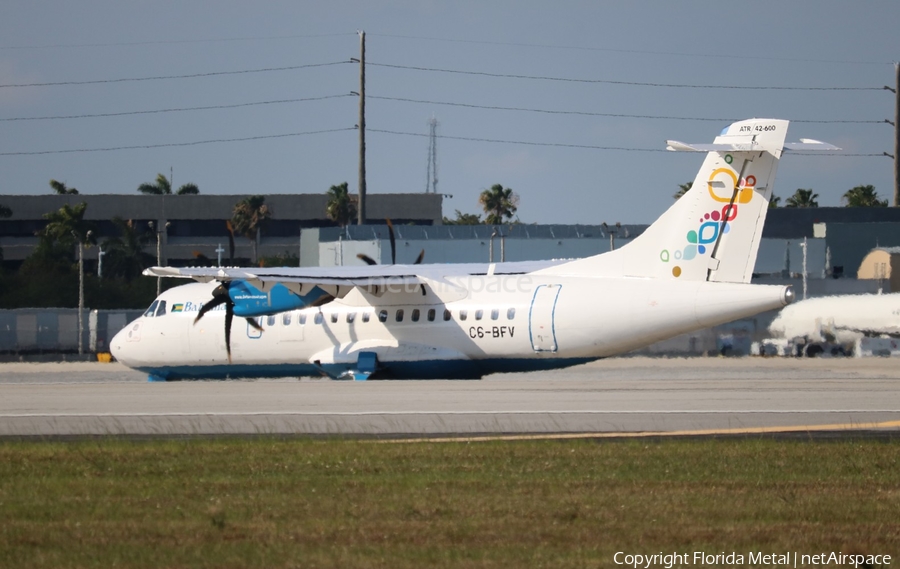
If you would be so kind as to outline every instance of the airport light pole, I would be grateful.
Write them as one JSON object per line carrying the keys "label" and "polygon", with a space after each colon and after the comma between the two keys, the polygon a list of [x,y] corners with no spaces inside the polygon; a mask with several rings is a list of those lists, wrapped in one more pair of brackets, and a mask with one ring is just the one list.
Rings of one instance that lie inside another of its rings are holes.
{"label": "airport light pole", "polygon": [[621,222],[617,222],[613,228],[609,226],[604,222],[600,225],[608,232],[610,241],[610,251],[615,250],[615,238],[621,226]]}
{"label": "airport light pole", "polygon": [[83,321],[84,299],[84,266],[83,257],[84,241],[88,240],[92,234],[92,231],[88,230],[82,239],[74,230],[72,234],[77,241],[78,249],[79,285],[79,295],[77,321],[78,335],[77,345],[79,355],[83,355]]}
{"label": "airport light pole", "polygon": [[[157,266],[161,266],[161,253],[162,249],[161,246],[162,236],[171,223],[167,221],[161,228],[156,226],[152,220],[148,222],[148,224],[152,231],[156,227],[157,245],[156,251],[157,253]],[[157,276],[157,288],[156,295],[159,296],[161,289],[161,278]]]}
{"label": "airport light pole", "polygon": [[493,254],[494,248],[494,238],[498,235],[498,231],[495,227],[490,237],[489,252],[489,264],[494,262]]}

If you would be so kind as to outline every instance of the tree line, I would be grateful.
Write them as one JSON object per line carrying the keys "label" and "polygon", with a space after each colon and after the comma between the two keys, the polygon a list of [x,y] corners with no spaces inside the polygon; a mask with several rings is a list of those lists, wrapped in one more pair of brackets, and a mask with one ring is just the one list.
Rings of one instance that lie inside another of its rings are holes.
{"label": "tree line", "polygon": [[[888,199],[879,199],[874,185],[860,185],[847,190],[843,195],[841,199],[844,207],[888,207]],[[798,188],[795,193],[786,199],[783,208],[800,208],[819,207],[818,199],[819,195],[810,188]],[[692,181],[684,184],[679,184],[679,191],[673,195],[674,199],[680,199],[692,186]],[[781,198],[774,195],[770,199],[769,208],[776,208],[780,206]]]}

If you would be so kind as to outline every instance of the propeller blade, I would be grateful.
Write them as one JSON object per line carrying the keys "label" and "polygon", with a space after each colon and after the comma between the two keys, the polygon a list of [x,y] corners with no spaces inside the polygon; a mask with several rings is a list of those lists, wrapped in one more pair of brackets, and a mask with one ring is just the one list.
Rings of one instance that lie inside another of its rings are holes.
{"label": "propeller blade", "polygon": [[230,344],[231,334],[231,326],[234,314],[233,309],[233,303],[226,304],[225,327],[225,342],[229,365],[232,361],[231,354],[231,348]]}
{"label": "propeller blade", "polygon": [[361,259],[369,265],[376,265],[378,264],[375,260],[368,256],[362,253],[358,253],[360,254],[357,254],[357,258]]}
{"label": "propeller blade", "polygon": [[389,232],[389,237],[391,249],[391,265],[396,264],[396,246],[395,233],[393,225],[390,219],[386,219],[387,224]]}
{"label": "propeller blade", "polygon": [[264,331],[263,327],[257,322],[255,318],[246,317],[245,319],[248,323],[250,326],[259,331],[262,332]]}
{"label": "propeller blade", "polygon": [[424,258],[425,252],[423,248],[414,262],[414,264],[421,264]]}
{"label": "propeller blade", "polygon": [[198,313],[194,320],[195,325],[206,313],[220,305],[229,301],[230,299],[227,294],[223,295],[215,295],[215,292],[212,300],[204,304]]}

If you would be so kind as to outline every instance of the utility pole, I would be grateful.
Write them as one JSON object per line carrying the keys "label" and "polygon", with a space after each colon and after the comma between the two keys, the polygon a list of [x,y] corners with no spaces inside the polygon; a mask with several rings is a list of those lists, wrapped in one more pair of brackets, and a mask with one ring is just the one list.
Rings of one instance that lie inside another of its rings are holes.
{"label": "utility pole", "polygon": [[358,224],[363,226],[366,222],[366,166],[365,159],[366,155],[365,132],[365,31],[358,31],[360,38],[360,56],[359,60],[360,66],[359,109],[358,131],[359,129],[359,162],[358,185]]}
{"label": "utility pole", "polygon": [[895,63],[895,111],[894,126],[895,130],[894,151],[894,186],[893,207],[900,207],[900,63]]}

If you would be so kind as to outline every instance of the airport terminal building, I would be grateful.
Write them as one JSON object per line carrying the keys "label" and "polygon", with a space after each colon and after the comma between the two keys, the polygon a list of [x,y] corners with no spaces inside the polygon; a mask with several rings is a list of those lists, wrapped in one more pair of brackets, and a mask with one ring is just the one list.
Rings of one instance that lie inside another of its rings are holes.
{"label": "airport terminal building", "polygon": [[[84,218],[96,224],[98,242],[118,234],[112,219],[117,217],[134,222],[150,231],[158,232],[161,263],[182,266],[195,261],[198,253],[210,259],[218,260],[217,248],[227,250],[229,235],[225,222],[231,218],[234,206],[250,195],[154,195],[132,194],[98,195],[50,195],[4,196],[1,202],[12,210],[12,217],[0,221],[0,243],[5,261],[19,262],[31,254],[39,241],[35,234],[47,224],[42,215],[61,209],[65,205],[73,206],[83,202],[88,203]],[[325,215],[327,200],[326,194],[269,194],[264,198],[273,216],[264,224],[260,238],[259,256],[298,255],[300,238],[305,229],[335,226]],[[374,223],[383,223],[386,217],[398,225],[440,225],[442,217],[442,195],[419,193],[415,194],[372,194],[367,197],[367,216]],[[235,259],[251,259],[252,246],[247,238],[235,235]],[[98,249],[93,247],[85,251],[86,260],[97,260]],[[154,238],[146,251],[155,256],[157,243]]]}

